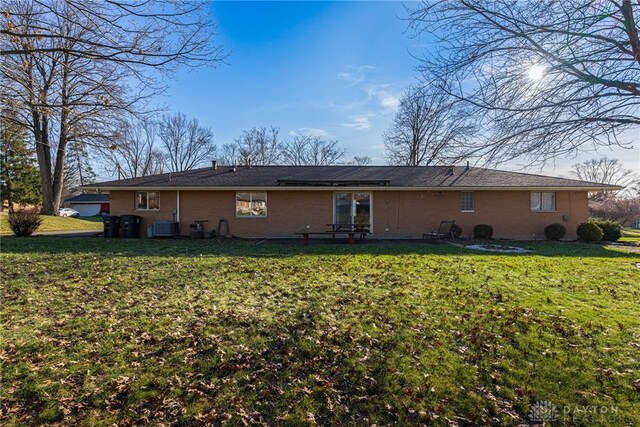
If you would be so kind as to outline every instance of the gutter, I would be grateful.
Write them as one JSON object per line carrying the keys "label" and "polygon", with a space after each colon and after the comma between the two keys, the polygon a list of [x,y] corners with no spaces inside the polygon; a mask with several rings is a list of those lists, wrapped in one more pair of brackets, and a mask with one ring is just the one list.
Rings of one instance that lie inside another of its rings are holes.
{"label": "gutter", "polygon": [[106,191],[250,191],[327,191],[338,192],[343,191],[347,192],[360,191],[472,191],[585,191],[589,192],[612,191],[619,191],[624,187],[611,185],[595,187],[554,187],[534,186],[492,187],[474,186],[442,187],[435,186],[427,187],[395,187],[365,186],[343,187],[314,187],[302,186],[298,187],[268,186],[231,186],[227,187],[213,186],[115,186],[94,186],[89,185],[80,187],[85,190]]}

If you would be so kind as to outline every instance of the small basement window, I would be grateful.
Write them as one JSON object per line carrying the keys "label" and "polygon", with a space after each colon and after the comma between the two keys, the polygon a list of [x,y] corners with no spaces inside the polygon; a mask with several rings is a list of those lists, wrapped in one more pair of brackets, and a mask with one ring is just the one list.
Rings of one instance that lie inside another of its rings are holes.
{"label": "small basement window", "polygon": [[135,192],[135,200],[134,202],[135,206],[135,210],[139,211],[144,210],[160,210],[160,203],[159,205],[160,198],[160,192]]}
{"label": "small basement window", "polygon": [[461,211],[464,212],[474,212],[474,193],[472,192],[461,192]]}
{"label": "small basement window", "polygon": [[238,192],[236,195],[236,217],[241,218],[250,218],[254,217],[258,218],[267,216],[267,197],[266,192]]}
{"label": "small basement window", "polygon": [[556,210],[556,196],[555,192],[531,192],[531,210],[541,212],[552,212]]}

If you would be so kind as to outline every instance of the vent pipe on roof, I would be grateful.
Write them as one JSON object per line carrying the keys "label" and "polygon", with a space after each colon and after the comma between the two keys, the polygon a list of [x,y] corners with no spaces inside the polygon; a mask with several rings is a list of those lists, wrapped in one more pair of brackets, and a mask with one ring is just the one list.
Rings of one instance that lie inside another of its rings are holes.
{"label": "vent pipe on roof", "polygon": [[447,174],[449,175],[453,175],[454,174],[454,170],[453,167],[449,167],[447,170]]}
{"label": "vent pipe on roof", "polygon": [[217,165],[218,167],[217,160],[212,160],[212,168],[215,170],[217,170]]}
{"label": "vent pipe on roof", "polygon": [[229,168],[229,171],[232,172],[236,172],[236,166],[233,166]]}
{"label": "vent pipe on roof", "polygon": [[247,164],[250,169],[252,166],[251,159],[248,159]]}
{"label": "vent pipe on roof", "polygon": [[466,170],[469,170],[470,168],[470,164],[468,160],[466,162]]}

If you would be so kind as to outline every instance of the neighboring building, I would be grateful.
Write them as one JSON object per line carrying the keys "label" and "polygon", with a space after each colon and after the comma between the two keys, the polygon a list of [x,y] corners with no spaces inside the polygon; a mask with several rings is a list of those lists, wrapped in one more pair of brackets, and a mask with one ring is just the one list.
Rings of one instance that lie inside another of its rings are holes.
{"label": "neighboring building", "polygon": [[81,194],[74,197],[64,200],[64,203],[73,209],[79,212],[81,216],[93,216],[99,214],[101,211],[106,212],[110,212],[110,203],[109,194]]}
{"label": "neighboring building", "polygon": [[217,167],[208,168],[93,184],[87,188],[110,192],[111,213],[115,215],[134,214],[143,217],[142,227],[157,221],[179,220],[181,234],[187,235],[194,221],[206,220],[205,229],[214,229],[220,219],[227,219],[232,235],[247,237],[289,237],[300,231],[325,231],[328,223],[370,223],[373,237],[414,238],[437,228],[441,220],[454,219],[462,228],[462,236],[470,236],[476,224],[491,224],[496,238],[544,239],[543,228],[552,223],[563,223],[567,229],[567,238],[574,239],[576,226],[588,219],[587,196],[588,191],[616,190],[620,187],[576,180],[480,168],[436,166],[420,167],[386,166],[291,166]]}

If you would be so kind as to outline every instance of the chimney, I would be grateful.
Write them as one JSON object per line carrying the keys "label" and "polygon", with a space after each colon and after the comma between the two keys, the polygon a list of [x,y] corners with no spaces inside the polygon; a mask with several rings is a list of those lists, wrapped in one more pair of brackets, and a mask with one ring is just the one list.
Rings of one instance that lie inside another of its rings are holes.
{"label": "chimney", "polygon": [[217,165],[218,167],[217,160],[212,160],[212,168],[215,170],[217,170]]}

